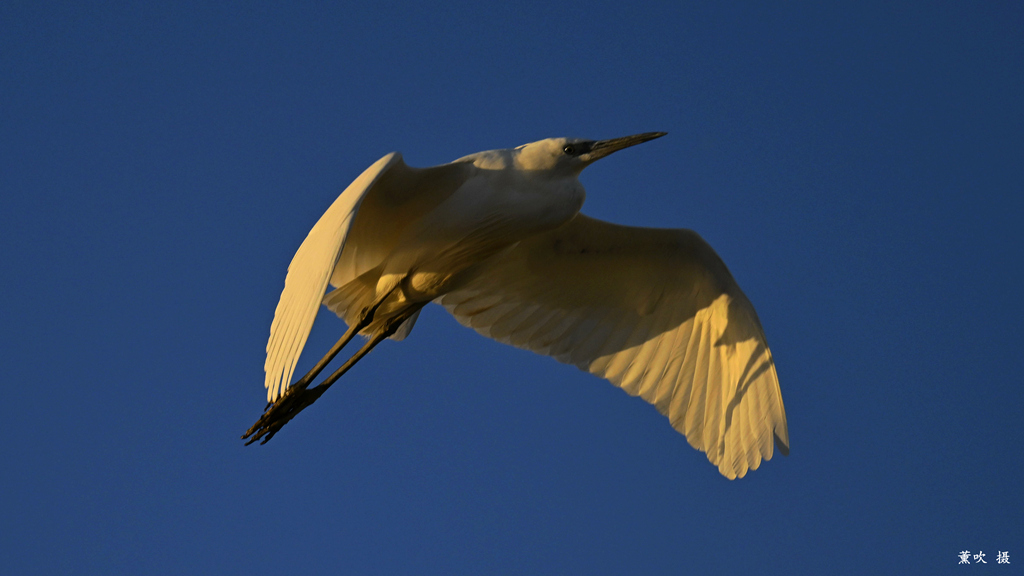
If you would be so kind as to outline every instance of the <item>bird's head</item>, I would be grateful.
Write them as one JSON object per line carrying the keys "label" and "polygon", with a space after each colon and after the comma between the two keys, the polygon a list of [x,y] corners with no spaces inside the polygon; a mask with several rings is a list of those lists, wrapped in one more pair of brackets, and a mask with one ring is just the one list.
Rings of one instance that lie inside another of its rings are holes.
{"label": "bird's head", "polygon": [[663,136],[666,132],[651,132],[605,140],[592,140],[568,138],[551,138],[523,145],[515,150],[515,167],[521,170],[546,171],[569,175],[577,175],[586,167],[595,161],[619,150]]}

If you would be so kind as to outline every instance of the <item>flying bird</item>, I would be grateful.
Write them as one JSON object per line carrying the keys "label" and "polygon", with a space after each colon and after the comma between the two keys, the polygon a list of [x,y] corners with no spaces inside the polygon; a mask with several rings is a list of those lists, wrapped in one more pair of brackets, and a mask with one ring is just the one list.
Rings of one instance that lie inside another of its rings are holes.
{"label": "flying bird", "polygon": [[[693,230],[631,227],[601,221],[579,213],[586,195],[578,177],[588,165],[617,151],[666,135],[654,132],[604,140],[551,138],[509,149],[482,151],[436,167],[412,168],[394,151],[367,168],[331,205],[302,242],[290,264],[270,332],[265,368],[268,408],[242,439],[266,443],[296,414],[317,400],[333,383],[385,338],[401,340],[410,334],[423,307],[433,301],[443,306],[462,324],[492,339],[557,359],[605,379],[654,405],[728,479],[741,477],[772,457],[774,446],[785,455],[789,449],[787,423],[774,363],[756,312],[716,252]],[[347,322],[348,330],[312,370],[293,384],[289,384],[321,303]],[[318,386],[308,386],[357,334],[368,338],[362,347]]]}

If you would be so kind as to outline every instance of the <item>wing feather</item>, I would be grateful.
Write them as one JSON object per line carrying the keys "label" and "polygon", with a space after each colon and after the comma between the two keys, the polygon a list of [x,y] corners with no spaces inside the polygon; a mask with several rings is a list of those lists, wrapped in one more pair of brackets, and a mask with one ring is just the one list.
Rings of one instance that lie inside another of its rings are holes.
{"label": "wing feather", "polygon": [[741,477],[772,456],[774,443],[784,454],[788,452],[788,431],[775,369],[756,313],[716,253],[692,231],[636,228],[615,225],[579,215],[568,224],[525,241],[482,265],[476,278],[438,300],[462,323],[489,337],[578,366],[651,403],[728,478]]}
{"label": "wing feather", "polygon": [[[321,302],[352,325],[365,305],[373,300],[384,266],[399,248],[405,234],[426,215],[437,209],[476,173],[471,164],[460,162],[425,168],[411,168],[404,163],[400,154],[391,153],[370,166],[345,189],[313,227],[291,261],[271,328],[265,365],[268,399],[273,402],[286,391]],[[406,321],[391,338],[402,339],[408,334],[416,320],[415,314]],[[324,296],[329,283],[338,289]]]}
{"label": "wing feather", "polygon": [[320,304],[356,212],[363,198],[383,173],[402,160],[399,153],[391,153],[374,163],[348,186],[313,227],[298,249],[289,266],[284,286],[271,327],[265,366],[268,401],[274,401],[284,393],[289,384],[299,357],[313,324]]}

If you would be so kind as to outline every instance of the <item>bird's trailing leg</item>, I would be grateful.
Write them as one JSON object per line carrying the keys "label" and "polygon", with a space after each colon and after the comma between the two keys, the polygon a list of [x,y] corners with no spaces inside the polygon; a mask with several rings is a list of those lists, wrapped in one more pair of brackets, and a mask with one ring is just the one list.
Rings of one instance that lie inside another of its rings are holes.
{"label": "bird's trailing leg", "polygon": [[[367,308],[363,310],[358,319],[346,332],[327,353],[310,371],[289,388],[306,388],[313,380],[359,332],[371,324],[377,311],[388,297],[392,295],[398,288],[398,283],[393,288],[374,300]],[[268,410],[272,404],[268,404]]]}
{"label": "bird's trailing leg", "polygon": [[[261,444],[265,444],[289,421],[302,410],[316,401],[326,390],[378,344],[393,334],[406,321],[426,304],[417,304],[388,319],[380,331],[374,334],[369,341],[330,376],[314,388],[307,388],[309,383],[359,330],[358,325],[363,324],[363,320],[353,326],[320,362],[309,373],[288,389],[286,393],[269,406],[261,417],[241,438],[247,439],[246,446],[261,439]],[[372,320],[372,315],[379,306],[382,299],[372,307],[367,315],[371,319],[364,322],[367,326]]]}

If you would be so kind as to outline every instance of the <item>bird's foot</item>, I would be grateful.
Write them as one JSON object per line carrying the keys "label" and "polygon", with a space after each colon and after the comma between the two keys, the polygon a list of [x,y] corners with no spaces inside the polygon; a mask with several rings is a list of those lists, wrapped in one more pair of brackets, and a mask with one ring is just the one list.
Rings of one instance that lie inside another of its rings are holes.
{"label": "bird's foot", "polygon": [[[263,415],[241,438],[247,440],[246,446],[260,440],[264,445],[289,421],[302,410],[317,400],[326,390],[378,344],[391,335],[410,317],[426,303],[422,303],[409,308],[402,313],[386,320],[383,325],[381,331],[373,335],[369,341],[330,376],[318,385],[307,389],[308,384],[334,357],[338,352],[363,326],[357,325],[349,330],[328,354],[305,376],[289,388],[283,396],[267,406]],[[364,316],[371,318],[376,307]]]}
{"label": "bird's foot", "polygon": [[306,385],[300,385],[289,388],[285,394],[273,403],[268,405],[264,413],[256,423],[243,435],[241,439],[247,439],[246,446],[260,440],[260,444],[265,444],[286,424],[297,414],[317,400],[327,388],[320,385],[308,390]]}

